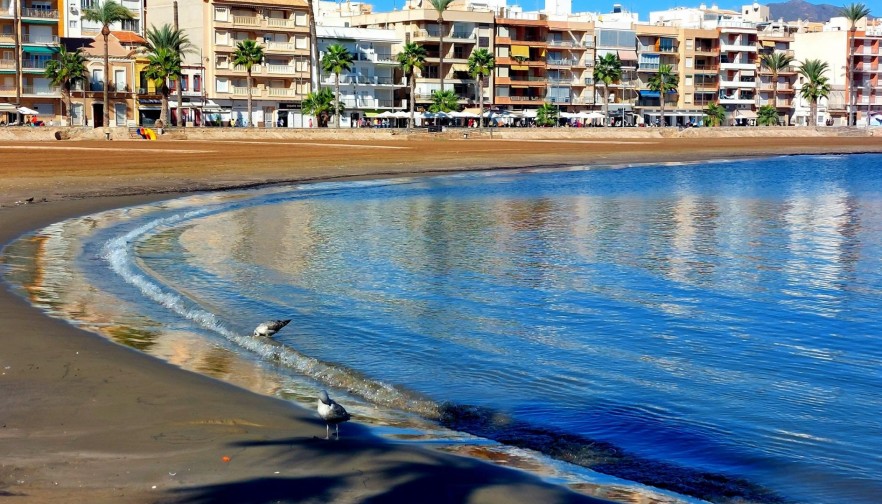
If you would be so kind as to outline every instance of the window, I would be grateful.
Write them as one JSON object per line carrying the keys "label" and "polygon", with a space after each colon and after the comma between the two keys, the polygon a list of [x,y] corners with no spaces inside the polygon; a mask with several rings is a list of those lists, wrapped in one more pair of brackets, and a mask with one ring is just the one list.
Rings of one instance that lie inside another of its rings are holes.
{"label": "window", "polygon": [[194,75],[193,78],[193,91],[196,92],[201,92],[202,90],[201,75]]}
{"label": "window", "polygon": [[215,8],[215,20],[218,21],[225,22],[229,21],[229,10],[225,8]]}
{"label": "window", "polygon": [[219,31],[215,33],[215,45],[229,45],[229,33],[225,31]]}
{"label": "window", "polygon": [[227,56],[217,56],[216,61],[216,68],[223,69],[225,69],[229,67],[229,60]]}
{"label": "window", "polygon": [[691,94],[686,94],[684,97],[684,103],[689,104],[691,104],[693,100],[693,95]]}
{"label": "window", "polygon": [[115,103],[114,106],[115,118],[115,122],[116,126],[125,126],[127,121],[126,122],[127,107],[125,103]]}
{"label": "window", "polygon": [[685,43],[686,49],[687,50],[692,50],[694,45],[694,39],[686,39]]}
{"label": "window", "polygon": [[484,36],[478,38],[478,46],[482,48],[488,48],[489,46],[489,37],[482,37]]}
{"label": "window", "polygon": [[308,37],[300,36],[296,36],[295,39],[295,49],[307,49],[308,47]]}
{"label": "window", "polygon": [[685,67],[688,68],[693,68],[693,58],[691,57],[687,57],[685,60]]}
{"label": "window", "polygon": [[140,19],[131,19],[129,20],[121,20],[121,26],[122,30],[126,31],[139,32],[140,30]]}
{"label": "window", "polygon": [[685,85],[688,86],[692,86],[694,81],[694,77],[691,75],[687,75],[685,78]]}
{"label": "window", "polygon": [[182,75],[181,77],[181,81],[182,91],[187,92],[185,91],[189,91],[189,76],[187,75]]}
{"label": "window", "polygon": [[216,92],[221,93],[230,93],[230,84],[228,79],[224,78],[216,78]]}
{"label": "window", "polygon": [[296,26],[307,26],[308,24],[308,18],[306,12],[296,12],[295,14],[294,21]]}

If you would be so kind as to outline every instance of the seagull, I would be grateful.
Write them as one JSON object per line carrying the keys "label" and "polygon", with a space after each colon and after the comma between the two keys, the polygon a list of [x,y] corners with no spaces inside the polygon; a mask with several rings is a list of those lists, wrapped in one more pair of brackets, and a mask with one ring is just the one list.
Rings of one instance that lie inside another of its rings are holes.
{"label": "seagull", "polygon": [[291,319],[286,320],[271,320],[260,323],[255,329],[252,336],[264,336],[269,337],[275,334],[289,323]]}
{"label": "seagull", "polygon": [[349,420],[351,417],[341,405],[330,399],[326,391],[323,390],[319,396],[319,400],[317,406],[317,410],[321,418],[326,421],[326,439],[330,439],[329,434],[329,428],[331,424],[335,424],[336,434],[336,439],[339,439],[339,424]]}

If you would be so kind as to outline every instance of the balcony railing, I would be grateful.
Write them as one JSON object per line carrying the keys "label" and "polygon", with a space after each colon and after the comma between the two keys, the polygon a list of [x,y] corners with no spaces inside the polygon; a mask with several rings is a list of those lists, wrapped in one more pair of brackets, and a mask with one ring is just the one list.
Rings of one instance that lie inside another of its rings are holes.
{"label": "balcony railing", "polygon": [[296,44],[292,42],[265,41],[261,44],[269,51],[277,51],[292,52],[297,50]]}
{"label": "balcony railing", "polygon": [[[340,78],[340,84],[376,85],[402,85],[407,83],[404,80],[398,81],[391,77],[363,76],[341,75]],[[334,84],[336,77],[335,75],[324,75],[322,78],[322,84]]]}
{"label": "balcony railing", "polygon": [[[263,66],[259,65],[254,65],[251,69],[251,74],[254,75],[263,74]],[[243,65],[234,65],[232,68],[233,71],[247,73],[246,67]]]}
{"label": "balcony railing", "polygon": [[16,64],[15,60],[11,59],[0,59],[0,69],[7,70],[15,70],[16,68]]}
{"label": "balcony railing", "polygon": [[59,13],[57,9],[24,8],[21,11],[21,16],[24,18],[54,19],[57,20],[59,17]]}
{"label": "balcony railing", "polygon": [[298,95],[297,90],[293,88],[274,88],[270,87],[272,88],[267,88],[268,96],[273,97],[292,97]]}
{"label": "balcony railing", "polygon": [[238,95],[242,95],[247,96],[250,91],[251,96],[261,96],[261,88],[252,88],[235,86],[231,86],[230,91],[233,94]]}
{"label": "balcony railing", "polygon": [[562,59],[548,59],[546,62],[547,65],[558,66],[571,66],[577,64],[578,60],[573,58],[564,58]]}
{"label": "balcony railing", "polygon": [[292,28],[296,27],[295,20],[286,18],[267,18],[267,26],[274,28]]}
{"label": "balcony railing", "polygon": [[31,59],[24,59],[22,62],[22,69],[29,70],[44,70],[49,60],[39,59],[41,60]]}
{"label": "balcony railing", "polygon": [[234,25],[256,27],[260,26],[261,18],[256,16],[233,16],[232,19]]}
{"label": "balcony railing", "polygon": [[267,64],[265,68],[267,73],[276,74],[292,75],[299,73],[296,68],[296,67],[288,65],[279,65]]}
{"label": "balcony railing", "polygon": [[22,89],[22,93],[26,95],[51,96],[56,96],[60,95],[60,88],[56,87],[39,86],[39,87],[31,85],[25,85]]}
{"label": "balcony railing", "polygon": [[22,43],[27,44],[43,44],[47,45],[58,44],[59,40],[58,36],[54,35],[48,36],[44,35],[22,34]]}

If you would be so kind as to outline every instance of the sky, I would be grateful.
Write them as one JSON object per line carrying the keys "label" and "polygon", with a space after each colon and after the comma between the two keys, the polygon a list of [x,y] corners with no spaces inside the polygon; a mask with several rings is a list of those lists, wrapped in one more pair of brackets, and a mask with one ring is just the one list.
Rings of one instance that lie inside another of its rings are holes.
{"label": "sky", "polygon": [[[638,13],[641,21],[649,21],[649,11],[655,11],[671,9],[675,7],[698,7],[703,0],[619,0],[573,0],[573,12],[612,12],[612,7],[615,2],[621,4],[623,9]],[[366,3],[374,4],[374,12],[383,12],[390,11],[394,8],[402,9],[406,0],[362,0]],[[740,10],[741,6],[753,3],[752,1],[726,0],[704,0],[705,4],[709,7],[715,3],[722,9]],[[545,6],[545,0],[508,0],[508,6],[517,5],[527,11],[543,10]],[[834,2],[818,2],[822,3],[836,3]],[[871,0],[868,4],[872,4],[874,0]],[[761,2],[765,4],[770,2]]]}

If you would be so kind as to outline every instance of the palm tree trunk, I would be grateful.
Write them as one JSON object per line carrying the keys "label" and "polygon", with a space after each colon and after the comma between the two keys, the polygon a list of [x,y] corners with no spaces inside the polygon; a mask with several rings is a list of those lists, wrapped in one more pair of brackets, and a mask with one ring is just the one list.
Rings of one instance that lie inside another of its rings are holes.
{"label": "palm tree trunk", "polygon": [[605,125],[610,127],[610,122],[608,104],[608,90],[607,85],[605,81],[600,81],[602,82],[603,94],[602,100],[604,113],[605,117]]}
{"label": "palm tree trunk", "polygon": [[168,119],[168,112],[169,102],[167,86],[163,86],[160,91],[161,99],[161,105],[160,120],[165,128],[169,126]]}
{"label": "palm tree trunk", "polygon": [[660,117],[659,126],[663,128],[666,127],[665,114],[664,115],[665,110],[664,103],[664,88],[660,92]]}
{"label": "palm tree trunk", "polygon": [[439,71],[440,83],[441,91],[444,91],[444,78],[445,74],[444,69],[444,44],[443,15],[439,14],[438,20],[439,30]]}
{"label": "palm tree trunk", "polygon": [[479,122],[478,120],[479,128],[479,132],[483,134],[483,90],[484,86],[483,81],[483,74],[479,74],[479,80],[478,78],[479,86]]}
{"label": "palm tree trunk", "polygon": [[247,77],[247,120],[249,126],[256,127],[253,120],[252,105],[252,91],[251,93],[252,85],[252,81],[251,70],[252,69],[248,68]]}
{"label": "palm tree trunk", "polygon": [[[110,79],[109,72],[110,68],[109,63],[109,45],[108,41],[109,29],[106,25],[102,31],[104,42],[104,75],[103,104],[103,127],[108,128],[110,125],[109,116],[110,118],[109,87]],[[106,28],[107,33],[104,32]]]}
{"label": "palm tree trunk", "polygon": [[[849,92],[848,101],[849,107],[849,112],[847,124],[848,126],[856,125],[857,114],[855,109],[856,105],[856,99],[855,88],[853,80],[854,74],[854,37],[856,28],[853,25],[849,32],[850,33],[849,40],[847,71],[847,84]],[[852,115],[854,118],[854,123],[852,123]]]}
{"label": "palm tree trunk", "polygon": [[773,81],[773,105],[777,111],[777,96],[778,82],[778,78],[777,71],[773,71],[772,75]]}
{"label": "palm tree trunk", "polygon": [[413,71],[410,76],[410,95],[409,104],[410,114],[408,130],[414,128],[414,118],[415,86],[415,75]]}
{"label": "palm tree trunk", "polygon": [[340,127],[340,117],[339,94],[339,85],[340,73],[338,72],[334,74],[336,75],[335,82],[335,120],[336,128],[339,129]]}
{"label": "palm tree trunk", "polygon": [[817,116],[817,99],[813,99],[810,103],[810,111],[811,117],[809,122],[809,126],[816,127],[818,122],[816,120]]}
{"label": "palm tree trunk", "polygon": [[72,126],[72,96],[71,98],[72,93],[70,89],[65,90],[65,95],[67,106],[67,122],[68,126]]}

